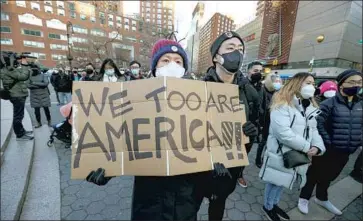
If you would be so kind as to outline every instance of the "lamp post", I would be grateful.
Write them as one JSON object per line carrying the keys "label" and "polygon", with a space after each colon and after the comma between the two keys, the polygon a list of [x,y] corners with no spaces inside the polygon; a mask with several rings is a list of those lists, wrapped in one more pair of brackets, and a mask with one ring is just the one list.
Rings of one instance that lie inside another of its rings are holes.
{"label": "lamp post", "polygon": [[[312,73],[313,69],[314,62],[315,56],[315,44],[311,43],[309,44],[312,46],[313,50],[313,56],[309,64],[310,64],[310,73]],[[323,42],[325,38],[326,37],[322,34],[320,35],[316,38],[316,42],[319,44]]]}
{"label": "lamp post", "polygon": [[67,58],[69,62],[70,70],[72,70],[72,62],[73,58],[71,54],[70,41],[70,35],[74,33],[73,30],[73,25],[69,20],[67,23],[67,35],[68,49],[68,53]]}

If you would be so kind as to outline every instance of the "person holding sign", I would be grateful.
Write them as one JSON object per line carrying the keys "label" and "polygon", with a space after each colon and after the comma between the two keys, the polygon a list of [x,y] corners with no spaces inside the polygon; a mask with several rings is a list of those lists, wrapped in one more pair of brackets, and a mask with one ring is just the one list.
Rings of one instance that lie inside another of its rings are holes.
{"label": "person holding sign", "polygon": [[[243,126],[243,131],[246,136],[251,137],[257,136],[257,127],[251,122],[258,119],[251,119],[251,114],[258,112],[259,104],[259,99],[257,93],[253,94],[254,89],[252,85],[244,83],[237,77],[243,61],[244,47],[244,43],[241,37],[234,31],[224,33],[218,37],[212,45],[211,50],[211,55],[213,59],[214,66],[209,68],[205,77],[205,81],[239,85],[239,95],[240,103],[245,105],[245,109],[247,121]],[[217,170],[226,172],[221,172],[215,176],[211,176],[211,174],[207,172],[204,173],[203,181],[199,183],[198,193],[202,195],[201,198],[205,197],[209,198],[210,203],[208,212],[209,214],[209,220],[222,220],[223,217],[226,200],[230,194],[235,190],[237,178],[241,177],[242,167],[236,167],[228,169],[226,170],[222,163]],[[225,174],[229,174],[232,176],[225,176]]]}
{"label": "person holding sign", "polygon": [[[196,188],[198,173],[173,176],[135,176],[134,185],[131,220],[196,220],[200,202],[196,197]],[[175,41],[166,39],[162,39],[155,43],[152,52],[151,70],[154,77],[158,77],[165,76],[181,78],[187,69],[188,61],[186,53],[179,43]],[[90,173],[86,180],[99,185],[106,185],[111,178],[105,176],[105,170],[102,168]]]}

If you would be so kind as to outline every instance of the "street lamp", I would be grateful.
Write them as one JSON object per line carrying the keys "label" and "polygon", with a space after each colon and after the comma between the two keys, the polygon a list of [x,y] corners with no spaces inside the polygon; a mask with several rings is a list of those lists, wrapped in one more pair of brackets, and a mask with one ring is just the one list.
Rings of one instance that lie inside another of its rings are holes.
{"label": "street lamp", "polygon": [[[309,64],[310,66],[310,71],[312,74],[314,62],[315,56],[315,44],[314,44],[310,42],[310,46],[312,46],[313,50],[313,56]],[[321,43],[325,40],[325,36],[322,34],[316,37],[316,41],[319,45]]]}
{"label": "street lamp", "polygon": [[70,41],[70,35],[74,33],[73,29],[73,25],[69,20],[67,23],[67,35],[68,49],[68,53],[67,58],[69,62],[70,69],[72,70],[72,62],[73,58],[71,54]]}

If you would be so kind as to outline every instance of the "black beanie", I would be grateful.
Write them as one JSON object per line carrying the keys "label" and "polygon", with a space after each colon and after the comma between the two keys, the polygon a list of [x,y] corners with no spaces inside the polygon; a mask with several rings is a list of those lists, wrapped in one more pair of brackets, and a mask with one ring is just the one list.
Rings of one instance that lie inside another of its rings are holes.
{"label": "black beanie", "polygon": [[234,37],[238,38],[242,43],[243,47],[243,53],[245,50],[244,46],[244,42],[243,40],[240,36],[240,35],[233,31],[229,31],[220,35],[213,43],[210,49],[210,51],[212,56],[212,60],[214,58],[223,42]]}
{"label": "black beanie", "polygon": [[362,74],[358,71],[353,69],[348,69],[350,70],[347,70],[338,75],[338,77],[336,79],[337,83],[338,81],[338,86],[341,86],[347,78],[348,78],[355,75],[360,75]]}

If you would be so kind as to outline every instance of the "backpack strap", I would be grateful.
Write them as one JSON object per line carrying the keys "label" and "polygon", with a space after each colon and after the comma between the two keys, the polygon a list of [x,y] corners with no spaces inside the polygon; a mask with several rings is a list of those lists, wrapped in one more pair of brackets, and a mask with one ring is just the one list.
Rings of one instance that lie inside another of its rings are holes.
{"label": "backpack strap", "polygon": [[[278,147],[277,154],[280,150],[281,153],[283,153],[282,150],[282,145],[277,139]],[[293,125],[296,117],[295,113],[292,120],[292,121],[290,125],[290,129]]]}
{"label": "backpack strap", "polygon": [[71,118],[72,114],[72,107],[71,107],[69,115],[66,117],[67,121]]}

